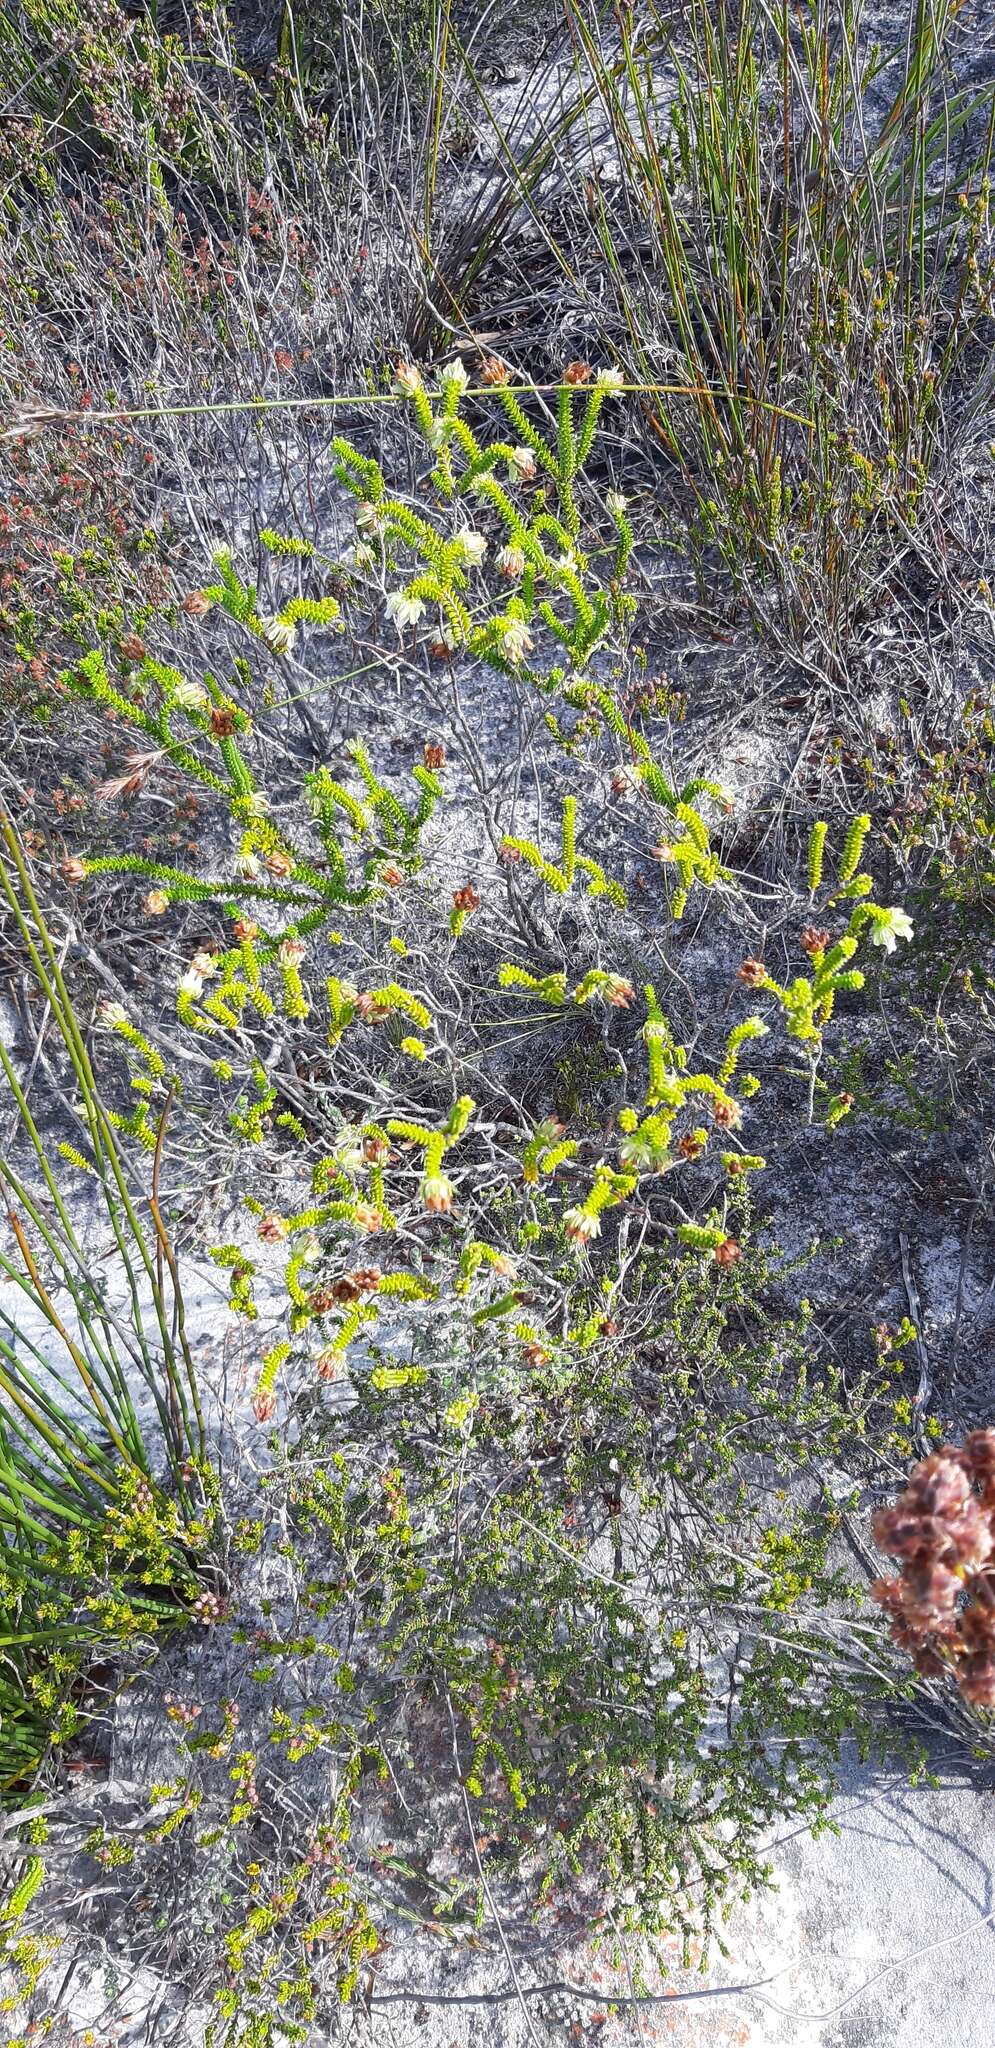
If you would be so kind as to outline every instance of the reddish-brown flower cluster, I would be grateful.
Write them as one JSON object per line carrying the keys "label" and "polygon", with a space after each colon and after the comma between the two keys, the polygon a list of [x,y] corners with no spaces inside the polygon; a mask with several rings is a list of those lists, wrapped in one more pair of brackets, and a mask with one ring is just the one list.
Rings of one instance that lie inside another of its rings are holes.
{"label": "reddish-brown flower cluster", "polygon": [[800,943],[803,949],[810,957],[814,957],[825,952],[830,942],[830,932],[826,929],[810,925],[805,927],[800,936]]}
{"label": "reddish-brown flower cluster", "polygon": [[949,1672],[969,1704],[995,1710],[995,1429],[973,1431],[962,1447],[947,1445],[914,1468],[907,1488],[894,1505],[877,1513],[872,1528],[877,1546],[901,1560],[900,1575],[877,1582],[871,1592],[890,1617],[892,1639],[910,1654],[917,1672],[934,1678]]}

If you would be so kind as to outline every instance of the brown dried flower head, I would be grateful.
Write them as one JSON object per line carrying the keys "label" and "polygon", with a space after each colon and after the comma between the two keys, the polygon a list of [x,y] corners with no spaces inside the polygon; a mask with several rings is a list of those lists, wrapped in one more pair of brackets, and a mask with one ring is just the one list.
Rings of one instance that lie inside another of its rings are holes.
{"label": "brown dried flower head", "polygon": [[550,1354],[538,1341],[529,1341],[523,1345],[523,1359],[529,1366],[538,1367],[548,1362]]}
{"label": "brown dried flower head", "polygon": [[456,910],[468,913],[476,911],[480,906],[480,895],[472,884],[467,884],[453,891],[453,905]]}
{"label": "brown dried flower head", "polygon": [[731,1268],[742,1256],[742,1249],[739,1243],[731,1237],[727,1237],[716,1247],[714,1255],[716,1263],[722,1268]]}
{"label": "brown dried flower head", "polygon": [[575,359],[567,364],[563,372],[563,383],[569,386],[580,386],[589,382],[592,374],[591,365],[584,361]]}
{"label": "brown dried flower head", "polygon": [[800,943],[804,951],[812,958],[824,953],[830,944],[830,934],[827,929],[808,925],[803,930],[800,936]]}
{"label": "brown dried flower head", "polygon": [[948,1444],[916,1465],[899,1500],[876,1515],[871,1528],[877,1545],[901,1561],[900,1575],[879,1581],[871,1591],[890,1619],[892,1640],[909,1654],[918,1672],[933,1677],[950,1674],[968,1704],[988,1711],[995,1704],[995,1431],[973,1431],[962,1447]]}
{"label": "brown dried flower head", "polygon": [[737,978],[750,987],[756,987],[760,985],[766,976],[766,969],[764,963],[757,959],[748,956],[742,963],[737,972]]}
{"label": "brown dried flower head", "polygon": [[446,756],[444,747],[441,743],[425,741],[423,752],[424,766],[433,773],[441,770],[445,763]]}

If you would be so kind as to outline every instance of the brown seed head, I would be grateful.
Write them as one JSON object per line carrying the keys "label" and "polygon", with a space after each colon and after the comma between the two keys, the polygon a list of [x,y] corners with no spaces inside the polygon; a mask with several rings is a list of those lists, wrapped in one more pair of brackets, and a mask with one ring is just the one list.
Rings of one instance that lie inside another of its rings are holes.
{"label": "brown seed head", "polygon": [[589,382],[592,373],[590,364],[581,360],[573,360],[567,364],[563,372],[562,382],[569,386],[580,386]]}
{"label": "brown seed head", "polygon": [[717,1264],[724,1268],[731,1268],[742,1256],[742,1248],[734,1238],[727,1237],[716,1247],[714,1255]]}
{"label": "brown seed head", "polygon": [[476,911],[480,905],[480,897],[478,892],[470,883],[454,890],[453,895],[453,905],[456,910],[468,913]]}
{"label": "brown seed head", "polygon": [[825,952],[830,942],[830,932],[826,929],[810,925],[805,927],[800,936],[800,943],[803,949],[810,957],[814,957]]}
{"label": "brown seed head", "polygon": [[749,957],[743,961],[737,972],[737,977],[749,987],[758,987],[766,976],[765,964],[755,958]]}
{"label": "brown seed head", "polygon": [[444,746],[440,743],[427,741],[424,745],[423,754],[424,765],[429,770],[434,773],[440,770],[444,765],[446,759]]}

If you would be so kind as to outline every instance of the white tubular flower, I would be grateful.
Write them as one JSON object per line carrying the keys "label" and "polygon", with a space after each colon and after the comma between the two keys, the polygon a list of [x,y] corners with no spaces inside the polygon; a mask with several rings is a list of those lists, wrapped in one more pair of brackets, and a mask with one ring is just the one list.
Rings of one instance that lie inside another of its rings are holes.
{"label": "white tubular flower", "polygon": [[215,974],[219,971],[215,956],[205,949],[199,949],[194,955],[190,964],[190,971],[204,980]]}
{"label": "white tubular flower", "polygon": [[524,551],[519,545],[512,543],[502,548],[497,557],[497,565],[501,574],[507,578],[513,580],[520,578],[524,572],[526,564],[526,557]]}
{"label": "white tubular flower", "polygon": [[871,943],[881,948],[888,954],[894,952],[898,939],[912,940],[914,929],[910,916],[902,909],[895,906],[881,912],[875,919],[870,935]]}
{"label": "white tubular flower", "polygon": [[537,473],[536,457],[530,447],[516,446],[511,452],[508,462],[508,468],[511,479],[531,480]]}
{"label": "white tubular flower", "polygon": [[434,452],[438,453],[446,446],[447,438],[446,428],[442,420],[433,420],[430,427],[426,429],[425,436],[429,446]]}
{"label": "white tubular flower", "polygon": [[375,556],[372,548],[366,541],[357,541],[351,551],[351,562],[353,567],[364,570],[371,568],[375,562]]}
{"label": "white tubular flower", "polygon": [[389,593],[386,602],[387,616],[394,622],[401,637],[407,625],[416,625],[424,613],[425,606],[423,601],[404,590]]}
{"label": "white tubular flower", "polygon": [[100,1004],[99,1009],[100,1020],[103,1027],[113,1031],[128,1023],[127,1013],[122,1003],[111,1001],[105,1001]]}
{"label": "white tubular flower", "polygon": [[268,615],[260,619],[260,634],[264,642],[271,652],[281,656],[290,654],[296,641],[296,626],[291,622],[286,621],[275,615]]}
{"label": "white tubular flower", "polygon": [[462,361],[457,358],[443,368],[440,374],[440,380],[443,390],[454,387],[461,393],[465,392],[469,385],[470,379],[467,371]]}
{"label": "white tubular flower", "polygon": [[628,508],[629,499],[621,493],[612,491],[608,493],[605,500],[607,509],[611,515],[617,517],[625,514]]}
{"label": "white tubular flower", "polygon": [[554,559],[553,566],[557,568],[570,570],[576,572],[579,566],[578,558],[572,549],[568,549]]}
{"label": "white tubular flower", "polygon": [[599,1216],[580,1206],[575,1206],[565,1212],[562,1219],[566,1235],[574,1244],[583,1245],[601,1234],[601,1221]]}
{"label": "white tubular flower", "polygon": [[178,984],[178,994],[192,998],[198,998],[203,992],[203,978],[195,969],[191,968],[183,974]]}
{"label": "white tubular flower", "polygon": [[251,853],[241,855],[237,863],[237,871],[241,878],[250,881],[259,879],[262,872],[261,865],[257,857]]}
{"label": "white tubular flower", "polygon": [[485,536],[472,529],[461,529],[455,537],[460,546],[464,558],[471,567],[480,567],[486,557],[488,544]]}
{"label": "white tubular flower", "polygon": [[392,388],[398,394],[410,396],[423,388],[423,380],[420,372],[415,365],[405,362],[399,362],[396,366]]}
{"label": "white tubular flower", "polygon": [[271,809],[270,801],[262,791],[252,791],[241,799],[240,808],[242,813],[252,818],[257,819],[267,816]]}
{"label": "white tubular flower", "polygon": [[596,389],[606,392],[619,392],[624,388],[625,380],[623,371],[615,366],[606,366],[597,371],[594,382]]}
{"label": "white tubular flower", "polygon": [[183,678],[176,685],[173,692],[173,701],[179,707],[188,711],[200,711],[208,704],[208,694],[202,685],[194,680]]}
{"label": "white tubular flower", "polygon": [[346,1126],[340,1134],[334,1148],[334,1156],[342,1167],[347,1171],[357,1172],[363,1165],[364,1157],[361,1133],[355,1126]]}
{"label": "white tubular flower", "polygon": [[660,1172],[673,1163],[673,1155],[665,1145],[646,1134],[637,1132],[626,1136],[620,1144],[620,1157],[624,1166],[640,1171],[655,1171]]}
{"label": "white tubular flower", "polygon": [[380,523],[380,515],[378,507],[369,501],[360,501],[357,505],[355,515],[356,524],[360,532],[368,532],[377,530]]}
{"label": "white tubular flower", "polygon": [[420,1187],[421,1199],[426,1210],[433,1214],[448,1213],[452,1210],[455,1193],[453,1184],[447,1175],[441,1171],[424,1175]]}
{"label": "white tubular flower", "polygon": [[519,620],[509,620],[504,625],[501,632],[501,642],[502,650],[510,662],[517,663],[522,661],[527,653],[533,648],[534,642],[524,623]]}

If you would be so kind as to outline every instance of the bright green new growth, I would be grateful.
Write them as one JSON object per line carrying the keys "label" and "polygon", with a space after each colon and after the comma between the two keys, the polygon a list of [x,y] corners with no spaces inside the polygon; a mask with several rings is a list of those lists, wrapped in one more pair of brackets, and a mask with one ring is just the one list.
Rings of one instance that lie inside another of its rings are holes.
{"label": "bright green new growth", "polygon": [[588,879],[587,895],[593,898],[605,895],[618,909],[625,909],[627,901],[625,891],[618,883],[608,880],[601,864],[576,852],[576,823],[577,799],[566,795],[563,800],[561,835],[561,854],[559,866],[547,859],[533,841],[506,834],[502,847],[503,853],[515,855],[524,860],[554,894],[565,895],[570,889],[578,871]]}
{"label": "bright green new growth", "polygon": [[810,836],[808,854],[808,883],[810,896],[814,897],[821,885],[825,844],[828,828],[826,822],[818,821],[813,825]]}

